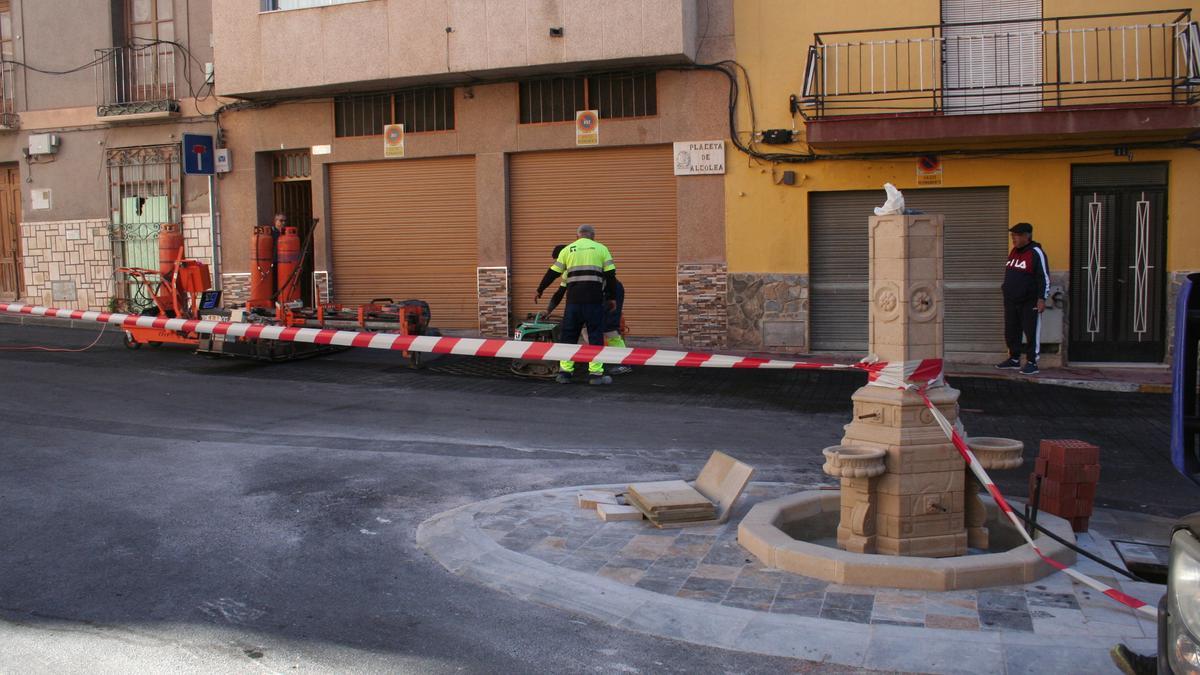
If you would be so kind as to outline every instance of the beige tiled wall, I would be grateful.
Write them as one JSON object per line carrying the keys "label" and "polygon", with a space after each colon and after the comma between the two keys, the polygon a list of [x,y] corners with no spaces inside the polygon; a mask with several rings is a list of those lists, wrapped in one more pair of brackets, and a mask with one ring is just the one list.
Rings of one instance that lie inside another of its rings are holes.
{"label": "beige tiled wall", "polygon": [[[21,231],[25,289],[25,299],[30,302],[44,305],[96,310],[106,310],[113,295],[113,277],[112,242],[106,220],[70,220],[72,221],[22,223]],[[74,286],[73,297],[54,298],[53,282],[71,282]]]}

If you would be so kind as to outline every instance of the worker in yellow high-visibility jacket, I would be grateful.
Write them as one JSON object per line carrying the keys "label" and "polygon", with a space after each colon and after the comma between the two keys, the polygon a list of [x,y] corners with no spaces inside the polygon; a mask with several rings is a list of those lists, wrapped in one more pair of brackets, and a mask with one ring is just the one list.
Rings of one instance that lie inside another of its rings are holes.
{"label": "worker in yellow high-visibility jacket", "polygon": [[[616,268],[611,254],[604,245],[596,241],[594,227],[585,223],[577,229],[578,239],[564,248],[545,274],[537,289],[535,301],[539,301],[545,289],[564,275],[567,283],[566,307],[560,329],[560,343],[575,344],[586,326],[589,345],[604,346],[605,307],[613,301],[612,293],[616,280]],[[589,366],[589,385],[611,384],[612,378],[604,373],[603,363],[591,362]],[[575,366],[573,361],[560,361],[562,372],[555,379],[560,383],[570,383]]]}

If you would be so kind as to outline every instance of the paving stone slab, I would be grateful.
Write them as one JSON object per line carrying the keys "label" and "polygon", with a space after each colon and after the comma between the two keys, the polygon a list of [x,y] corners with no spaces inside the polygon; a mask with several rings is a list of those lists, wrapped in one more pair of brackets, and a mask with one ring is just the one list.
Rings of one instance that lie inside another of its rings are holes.
{"label": "paving stone slab", "polygon": [[[1038,672],[1029,655],[1059,651],[1102,673],[1109,646],[1121,640],[1151,652],[1156,626],[1097,592],[1060,574],[1025,585],[938,593],[839,585],[767,568],[736,543],[737,514],[727,525],[683,530],[657,530],[640,522],[603,523],[576,508],[572,500],[579,489],[602,489],[620,486],[584,486],[505,496],[449,511],[422,523],[416,537],[421,547],[450,571],[521,600],[556,607],[624,628],[706,645],[815,660],[842,666],[925,672]],[[799,490],[801,486],[752,482],[737,507],[744,514],[754,503]],[[1122,589],[1148,601],[1162,592],[1162,586],[1114,580]],[[1050,671],[1076,672],[1067,656],[1055,657]],[[1084,538],[1089,546],[1112,548],[1102,533]]]}

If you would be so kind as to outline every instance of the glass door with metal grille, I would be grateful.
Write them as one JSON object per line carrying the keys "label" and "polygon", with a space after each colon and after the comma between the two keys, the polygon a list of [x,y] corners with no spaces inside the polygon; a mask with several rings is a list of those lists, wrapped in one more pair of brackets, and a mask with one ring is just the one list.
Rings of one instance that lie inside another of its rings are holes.
{"label": "glass door with metal grille", "polygon": [[307,150],[277,152],[272,159],[273,173],[273,213],[286,215],[289,225],[297,227],[299,235],[306,248],[300,273],[301,295],[307,306],[314,304],[313,274],[314,268],[312,243],[313,239],[311,173],[311,158]]}
{"label": "glass door with metal grille", "polygon": [[[158,248],[158,234],[163,223],[180,223],[180,165],[179,146],[173,144],[112,149],[107,152],[111,217],[110,230],[114,246],[114,268],[133,267],[157,270],[159,265]],[[117,296],[133,312],[153,306],[153,300],[145,295],[143,287],[118,275]]]}
{"label": "glass door with metal grille", "polygon": [[1134,164],[1098,167],[1076,167],[1073,173],[1070,303],[1070,338],[1068,356],[1073,362],[1161,362],[1165,356],[1164,319],[1165,315],[1166,165],[1153,165],[1148,172]]}

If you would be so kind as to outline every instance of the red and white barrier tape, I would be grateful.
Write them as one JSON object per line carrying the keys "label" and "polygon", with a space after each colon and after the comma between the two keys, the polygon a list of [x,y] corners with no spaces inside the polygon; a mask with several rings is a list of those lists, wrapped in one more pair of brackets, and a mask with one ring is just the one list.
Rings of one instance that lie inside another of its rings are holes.
{"label": "red and white barrier tape", "polygon": [[182,332],[376,349],[533,360],[592,362],[633,366],[654,366],[752,369],[818,369],[861,370],[880,374],[890,366],[883,363],[828,364],[657,349],[630,348],[492,339],[427,336],[408,336],[392,333],[273,326],[261,324],[163,318],[137,315],[65,309],[22,304],[0,302],[0,312],[23,315],[98,322],[125,327],[148,328]]}
{"label": "red and white barrier tape", "polygon": [[869,385],[912,390],[920,395],[937,422],[973,472],[1034,551],[1048,564],[1109,597],[1152,617],[1157,615],[1153,607],[1047,557],[1036,544],[972,452],[950,423],[926,394],[927,387],[944,384],[942,361],[937,359],[892,363],[867,360],[853,364],[829,364],[692,352],[491,339],[421,336],[328,329],[303,328],[185,319],[171,319],[148,316],[65,309],[14,303],[0,303],[0,312],[23,315],[96,322],[124,327],[137,327],[193,333],[377,349],[534,360],[565,360],[636,366],[701,367],[713,368],[861,370],[867,372]]}
{"label": "red and white barrier tape", "polygon": [[1074,579],[1129,607],[1134,609],[1151,618],[1157,618],[1157,610],[1144,602],[1096,580],[1045,555],[1031,537],[1023,524],[968,446],[942,413],[928,397],[924,386],[918,387],[909,385],[903,388],[914,390],[923,400],[939,426],[951,441],[970,469],[987,490],[1001,510],[1007,517],[1025,540],[1043,561]]}

